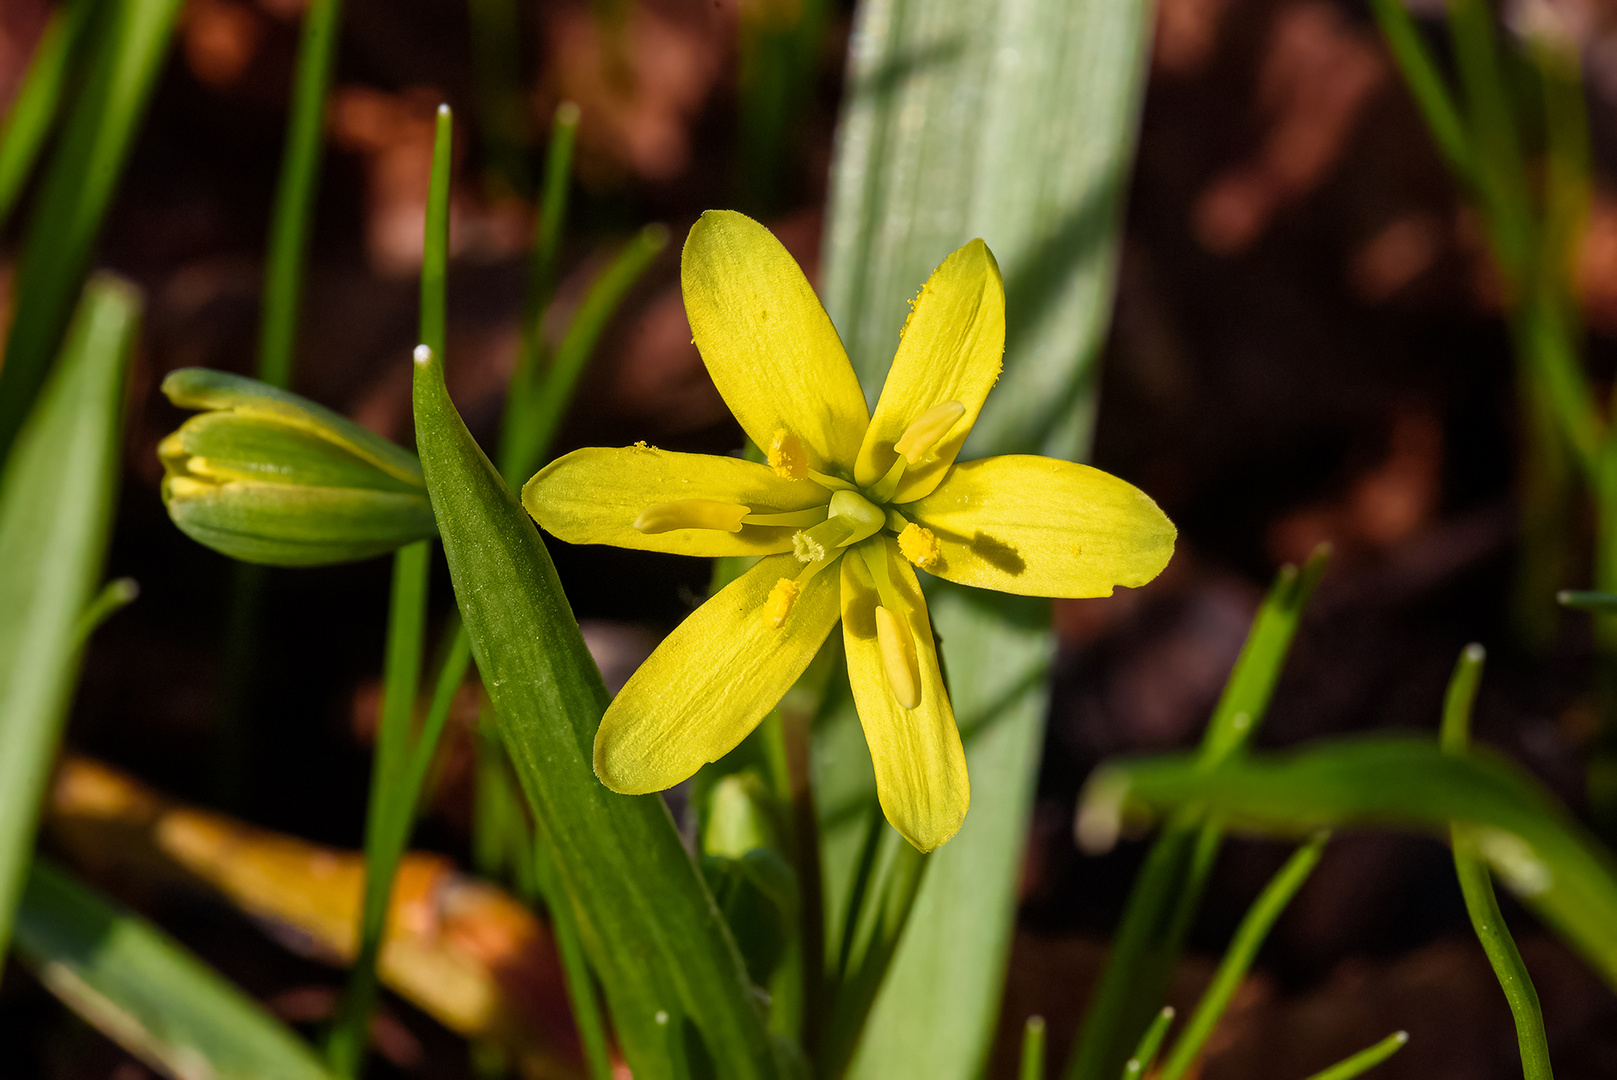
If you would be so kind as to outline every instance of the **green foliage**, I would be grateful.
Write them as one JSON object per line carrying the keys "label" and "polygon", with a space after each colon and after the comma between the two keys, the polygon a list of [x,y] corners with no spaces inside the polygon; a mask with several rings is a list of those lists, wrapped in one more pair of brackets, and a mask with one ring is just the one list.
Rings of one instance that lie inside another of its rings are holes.
{"label": "green foliage", "polygon": [[328,1075],[305,1043],[238,988],[143,919],[116,906],[45,861],[35,862],[17,915],[16,950],[43,984],[81,1017],[156,1071],[175,1077],[209,1077],[215,1080],[327,1080]]}
{"label": "green foliage", "polygon": [[115,503],[123,398],[140,304],[135,290],[113,278],[97,278],[88,285],[59,361],[0,476],[0,628],[0,955],[9,937],[13,915],[32,853],[41,799],[57,747],[79,665],[85,613],[97,591]]}
{"label": "green foliage", "polygon": [[311,0],[304,14],[286,135],[271,224],[266,260],[257,366],[259,377],[266,383],[283,389],[290,386],[294,362],[304,266],[306,261],[323,143],[327,101],[341,18],[341,0]]}
{"label": "green foliage", "polygon": [[[1108,1080],[1124,1067],[1134,1040],[1151,1025],[1165,995],[1169,979],[1222,842],[1223,829],[1193,807],[1172,815],[1154,844],[1132,888],[1107,964],[1091,1000],[1065,1075],[1070,1080]],[[1323,573],[1329,552],[1321,547],[1300,572],[1290,565],[1281,570],[1258,612],[1202,739],[1196,767],[1206,770],[1243,751],[1263,719],[1306,604]]]}
{"label": "green foliage", "polygon": [[69,81],[71,68],[98,0],[72,0],[56,8],[39,40],[22,83],[0,125],[0,226],[8,220],[51,129]]}
{"label": "green foliage", "polygon": [[1508,886],[1610,983],[1617,987],[1617,863],[1543,788],[1514,765],[1480,749],[1461,756],[1444,751],[1431,739],[1401,735],[1375,735],[1326,741],[1298,751],[1235,759],[1208,771],[1192,756],[1176,755],[1116,762],[1095,773],[1086,789],[1078,824],[1079,839],[1091,850],[1108,845],[1133,814],[1164,814],[1195,803],[1233,829],[1265,835],[1295,836],[1320,828],[1382,826],[1446,836],[1452,823],[1465,826],[1483,858]]}
{"label": "green foliage", "polygon": [[40,195],[23,237],[19,272],[12,301],[14,316],[0,372],[0,460],[4,460],[47,376],[47,371],[82,286],[92,250],[166,51],[180,0],[108,0],[93,34],[96,38],[86,77],[41,184]]}
{"label": "green foliage", "polygon": [[1400,1031],[1392,1034],[1375,1044],[1312,1076],[1307,1080],[1351,1080],[1384,1061],[1406,1045],[1409,1037],[1406,1032]]}
{"label": "green foliage", "polygon": [[[1540,1004],[1528,971],[1504,922],[1482,853],[1471,826],[1456,824],[1450,827],[1450,841],[1458,879],[1473,927],[1506,996],[1514,1018],[1525,1080],[1553,1080]],[[1446,693],[1440,740],[1445,751],[1463,756],[1468,750],[1472,707],[1483,670],[1484,650],[1475,643],[1463,650]]]}
{"label": "green foliage", "polygon": [[592,964],[599,975],[622,1048],[636,1076],[653,1080],[708,1068],[725,1077],[772,1077],[776,1068],[761,1009],[716,907],[680,841],[665,807],[657,796],[621,796],[608,791],[592,774],[593,738],[608,698],[534,525],[471,437],[446,394],[440,360],[424,352],[417,359],[414,392],[417,440],[460,610],[514,766],[537,825],[555,856],[557,874]]}
{"label": "green foliage", "polygon": [[165,466],[164,501],[175,524],[195,540],[241,561],[284,566],[312,566],[371,557],[433,535],[435,529],[418,462],[413,454],[322,406],[255,380],[204,369],[182,369],[169,374],[161,389],[179,407],[207,410],[164,439],[158,450]]}

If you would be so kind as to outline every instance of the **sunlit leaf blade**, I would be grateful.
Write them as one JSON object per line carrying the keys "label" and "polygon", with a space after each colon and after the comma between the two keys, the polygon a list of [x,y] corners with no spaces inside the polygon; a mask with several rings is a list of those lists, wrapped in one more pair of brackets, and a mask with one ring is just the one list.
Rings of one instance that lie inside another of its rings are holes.
{"label": "sunlit leaf blade", "polygon": [[1311,1076],[1307,1080],[1352,1080],[1389,1058],[1409,1042],[1408,1032],[1398,1031],[1336,1064]]}
{"label": "sunlit leaf blade", "polygon": [[1448,754],[1429,738],[1379,735],[1329,741],[1295,752],[1232,760],[1212,771],[1200,769],[1194,757],[1183,755],[1121,761],[1102,767],[1086,788],[1077,825],[1080,841],[1091,850],[1109,844],[1123,822],[1136,813],[1161,814],[1188,803],[1200,803],[1234,830],[1271,835],[1298,835],[1318,828],[1342,826],[1391,827],[1446,837],[1451,822],[1465,825],[1491,869],[1605,979],[1617,987],[1617,862],[1537,783],[1508,762],[1480,749],[1462,757]]}
{"label": "sunlit leaf blade", "polygon": [[572,901],[586,950],[601,981],[624,1054],[639,1080],[671,1078],[708,1068],[724,1078],[769,1077],[776,1072],[761,1009],[720,916],[659,797],[612,794],[593,775],[593,738],[608,698],[536,528],[467,431],[445,390],[441,363],[425,352],[416,363],[414,396],[417,442],[461,613],[524,793],[555,855],[560,882]]}
{"label": "sunlit leaf blade", "polygon": [[42,384],[79,292],[94,244],[163,59],[181,0],[106,0],[87,77],[41,183],[40,196],[23,239],[17,283],[12,308],[15,313],[0,373],[0,460],[4,460]]}
{"label": "sunlit leaf blade", "polygon": [[131,286],[103,277],[90,283],[59,363],[0,478],[0,750],[0,952],[4,948],[32,850],[41,799],[78,668],[82,617],[97,591],[114,506],[121,411],[129,357],[140,303]]}
{"label": "sunlit leaf blade", "polygon": [[119,908],[45,861],[33,865],[17,918],[16,949],[43,984],[78,1015],[146,1064],[168,1076],[219,1080],[326,1080],[328,1075],[306,1044],[253,1000],[147,921]]}
{"label": "sunlit leaf blade", "polygon": [[[1007,308],[1006,365],[961,458],[1027,451],[1076,458],[1087,450],[1093,403],[1093,366],[1110,308],[1120,195],[1132,158],[1150,7],[1139,0],[866,0],[856,14],[846,100],[839,130],[824,254],[823,296],[872,403],[880,389],[911,300],[943,257],[976,236],[986,240],[1004,271]],[[972,777],[972,804],[961,833],[938,851],[852,1072],[857,1076],[971,1077],[983,1066],[995,1023],[1014,910],[1014,890],[1046,708],[1045,675],[1053,648],[1046,605],[937,588],[932,611]]]}

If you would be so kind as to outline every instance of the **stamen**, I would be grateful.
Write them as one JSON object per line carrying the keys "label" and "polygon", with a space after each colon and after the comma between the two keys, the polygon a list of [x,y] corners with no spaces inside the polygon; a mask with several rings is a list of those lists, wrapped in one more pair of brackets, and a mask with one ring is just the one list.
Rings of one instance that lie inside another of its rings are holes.
{"label": "stamen", "polygon": [[801,590],[797,581],[790,578],[781,577],[768,595],[765,607],[766,614],[775,628],[782,627]]}
{"label": "stamen", "polygon": [[824,520],[827,515],[827,507],[823,505],[802,510],[773,513],[749,513],[743,519],[743,524],[754,525],[806,528]]}
{"label": "stamen", "polygon": [[911,423],[899,440],[894,445],[894,450],[912,463],[920,463],[950,431],[965,412],[964,405],[956,401],[945,401],[925,411]]}
{"label": "stamen", "polygon": [[870,491],[871,496],[877,503],[885,503],[893,496],[910,462],[906,456],[901,453],[895,458],[894,463],[887,472]]}
{"label": "stamen", "polygon": [[800,439],[783,428],[776,430],[767,451],[768,465],[783,479],[792,480],[805,478],[808,474],[806,455]]}
{"label": "stamen", "polygon": [[920,676],[913,637],[901,619],[886,607],[878,605],[875,609],[875,618],[880,654],[889,685],[898,704],[906,710],[913,710],[920,702]]}
{"label": "stamen", "polygon": [[939,563],[941,554],[938,542],[934,534],[926,528],[910,522],[898,536],[897,541],[900,551],[909,562],[923,569],[930,569]]}
{"label": "stamen", "polygon": [[750,513],[750,507],[722,501],[703,499],[690,499],[658,504],[641,513],[632,526],[644,534],[656,534],[683,529],[710,529],[736,533],[741,530],[744,518]]}

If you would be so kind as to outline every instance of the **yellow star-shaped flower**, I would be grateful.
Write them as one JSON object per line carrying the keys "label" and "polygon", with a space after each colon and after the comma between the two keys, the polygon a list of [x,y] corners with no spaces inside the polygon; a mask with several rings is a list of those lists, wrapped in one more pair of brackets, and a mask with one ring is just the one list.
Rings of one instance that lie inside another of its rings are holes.
{"label": "yellow star-shaped flower", "polygon": [[709,211],[692,229],[681,256],[684,301],[696,344],[722,397],[770,464],[637,447],[580,449],[547,466],[524,487],[523,503],[543,528],[563,540],[703,556],[760,556],[759,562],[685,620],[635,673],[605,713],[594,744],[595,773],[614,791],[642,794],[670,787],[734,748],[782,698],[841,620],[851,686],[874,763],[880,802],[890,823],[921,851],[933,850],[958,832],[970,799],[965,757],[942,679],[926,604],[912,566],[962,584],[1036,597],[1095,597],[1152,580],[1170,558],[1177,531],[1152,500],[1132,485],[1088,466],[1036,456],[1002,456],[964,463],[954,461],[1000,371],[1005,329],[1003,284],[996,262],[981,239],[966,244],[940,264],[915,302],[873,417],[835,330],[798,265],[766,228],[737,212]]}

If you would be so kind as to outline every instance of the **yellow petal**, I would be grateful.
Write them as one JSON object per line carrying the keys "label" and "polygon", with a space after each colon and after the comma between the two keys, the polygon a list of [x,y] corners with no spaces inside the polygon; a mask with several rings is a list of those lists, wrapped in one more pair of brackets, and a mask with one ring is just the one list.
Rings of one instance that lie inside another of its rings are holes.
{"label": "yellow petal", "polygon": [[932,494],[901,510],[934,534],[938,559],[926,570],[948,580],[1014,594],[1054,597],[1109,597],[1114,586],[1139,586],[1155,578],[1172,555],[1177,530],[1149,496],[1129,483],[1089,466],[1036,456],[1001,456],[956,465]]}
{"label": "yellow petal", "polygon": [[544,530],[569,543],[596,544],[708,557],[778,553],[792,550],[792,536],[801,526],[742,525],[737,533],[718,528],[642,532],[634,524],[648,511],[674,503],[707,501],[742,505],[754,513],[791,511],[828,503],[831,493],[808,480],[784,481],[768,466],[735,458],[670,452],[641,445],[624,448],[589,448],[578,450],[548,465],[523,487],[523,504]]}
{"label": "yellow petal", "polygon": [[605,713],[595,739],[594,765],[597,776],[612,790],[632,794],[662,790],[680,782],[734,748],[779,701],[810,662],[838,619],[836,574],[821,572],[803,584],[779,628],[774,623],[780,608],[771,597],[781,578],[801,574],[802,566],[790,555],[765,558],[690,615],[632,676]]}
{"label": "yellow petal", "polygon": [[855,477],[860,486],[871,486],[885,475],[896,459],[893,447],[915,420],[944,403],[958,402],[965,410],[921,463],[912,462],[899,485],[894,502],[909,502],[932,492],[955,459],[1001,369],[1005,331],[1003,282],[995,259],[982,240],[973,240],[949,256],[935,271],[916,299],[859,454]]}
{"label": "yellow petal", "polygon": [[696,345],[719,392],[752,441],[767,450],[783,430],[799,439],[807,453],[808,467],[821,472],[851,468],[868,420],[866,402],[835,329],[797,263],[773,235],[759,223],[734,211],[707,211],[692,228],[683,250],[681,272],[684,302]]}
{"label": "yellow petal", "polygon": [[842,559],[842,611],[845,647],[850,683],[875,768],[879,801],[890,824],[921,852],[935,849],[957,833],[969,805],[969,783],[963,750],[941,674],[925,603],[912,570],[886,538],[877,538],[866,545],[885,558],[897,602],[887,609],[905,621],[913,644],[918,700],[913,708],[905,708],[895,693],[879,635],[877,608],[884,605],[862,556],[851,554]]}

